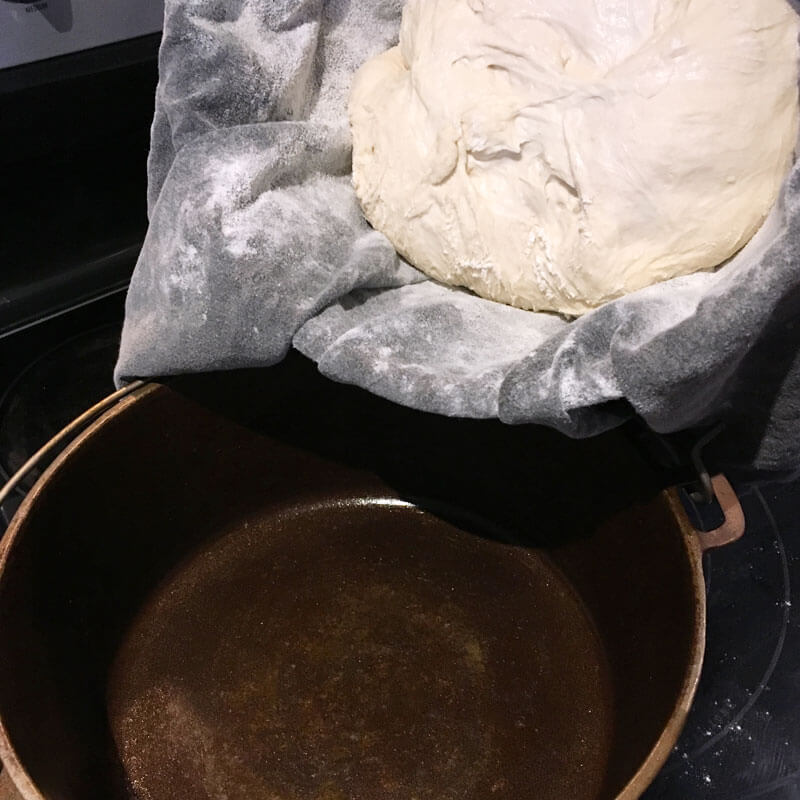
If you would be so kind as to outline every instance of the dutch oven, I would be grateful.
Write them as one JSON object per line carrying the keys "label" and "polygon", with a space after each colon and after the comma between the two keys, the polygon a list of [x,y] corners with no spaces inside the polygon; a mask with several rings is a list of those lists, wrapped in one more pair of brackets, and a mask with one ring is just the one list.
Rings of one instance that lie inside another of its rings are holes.
{"label": "dutch oven", "polygon": [[188,377],[136,388],[109,408],[57,457],[26,498],[5,536],[0,567],[0,757],[23,800],[205,800],[409,800],[413,799],[629,800],[640,796],[673,747],[688,710],[700,672],[706,619],[701,550],[742,522],[732,513],[725,529],[706,540],[690,527],[675,489],[666,490],[631,442],[617,432],[577,442],[540,427],[438,417],[399,407],[355,388],[329,382],[300,356],[268,370]]}

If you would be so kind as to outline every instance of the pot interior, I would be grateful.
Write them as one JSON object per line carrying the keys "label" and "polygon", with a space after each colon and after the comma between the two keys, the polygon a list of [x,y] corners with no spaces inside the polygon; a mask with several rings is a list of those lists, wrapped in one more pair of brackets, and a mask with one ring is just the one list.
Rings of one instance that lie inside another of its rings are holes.
{"label": "pot interior", "polygon": [[108,415],[63,457],[14,523],[0,588],[0,715],[15,756],[45,798],[309,798],[423,797],[603,800],[615,798],[642,766],[680,703],[700,647],[697,566],[687,534],[657,480],[620,433],[576,443],[545,429],[441,418],[400,408],[353,388],[330,383],[300,356],[268,371],[188,378],[147,392]]}

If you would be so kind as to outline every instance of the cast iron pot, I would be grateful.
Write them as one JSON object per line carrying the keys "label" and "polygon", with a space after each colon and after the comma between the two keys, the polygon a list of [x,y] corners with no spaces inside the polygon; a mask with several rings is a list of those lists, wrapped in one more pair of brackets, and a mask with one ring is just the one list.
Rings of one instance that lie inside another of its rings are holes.
{"label": "cast iron pot", "polygon": [[[30,492],[7,532],[0,561],[0,758],[23,800],[203,800],[445,799],[629,800],[642,794],[675,743],[695,690],[702,659],[705,619],[701,534],[691,529],[675,491],[664,491],[628,440],[616,433],[577,443],[545,429],[438,417],[404,409],[356,389],[328,382],[299,356],[267,371],[195,377],[138,388],[111,407],[62,452]],[[734,513],[713,542],[742,526]]]}

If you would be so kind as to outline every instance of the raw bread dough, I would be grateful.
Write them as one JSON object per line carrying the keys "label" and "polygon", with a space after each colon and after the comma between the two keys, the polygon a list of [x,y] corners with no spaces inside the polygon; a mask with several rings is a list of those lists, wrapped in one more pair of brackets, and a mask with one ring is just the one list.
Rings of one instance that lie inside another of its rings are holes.
{"label": "raw bread dough", "polygon": [[797,133],[798,17],[784,0],[409,0],[404,10],[399,46],[365,63],[355,78],[350,105],[354,185],[367,217],[416,266],[439,281],[470,288],[482,296],[523,308],[580,314],[621,295],[667,278],[715,267],[741,248],[765,219],[791,163]]}

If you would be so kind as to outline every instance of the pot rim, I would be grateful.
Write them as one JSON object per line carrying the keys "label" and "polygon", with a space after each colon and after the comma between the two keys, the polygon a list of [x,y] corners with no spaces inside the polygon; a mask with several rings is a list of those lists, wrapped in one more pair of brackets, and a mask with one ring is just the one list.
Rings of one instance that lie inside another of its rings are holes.
{"label": "pot rim", "polygon": [[[9,557],[33,506],[48,483],[84,442],[121,413],[130,405],[158,390],[161,385],[149,382],[139,386],[108,408],[96,419],[74,436],[43,472],[28,492],[13,517],[0,543],[0,583],[3,577]],[[0,711],[0,762],[23,800],[49,800],[40,791],[18,758],[3,716]],[[69,423],[45,445],[41,452],[58,442],[73,423]]]}
{"label": "pot rim", "polygon": [[660,772],[675,745],[684,726],[694,699],[701,675],[705,650],[707,617],[706,590],[702,564],[703,551],[698,533],[689,520],[676,488],[665,489],[667,502],[679,525],[689,559],[692,576],[692,589],[695,605],[695,618],[692,634],[691,661],[671,715],[659,738],[638,770],[614,800],[637,800]]}

